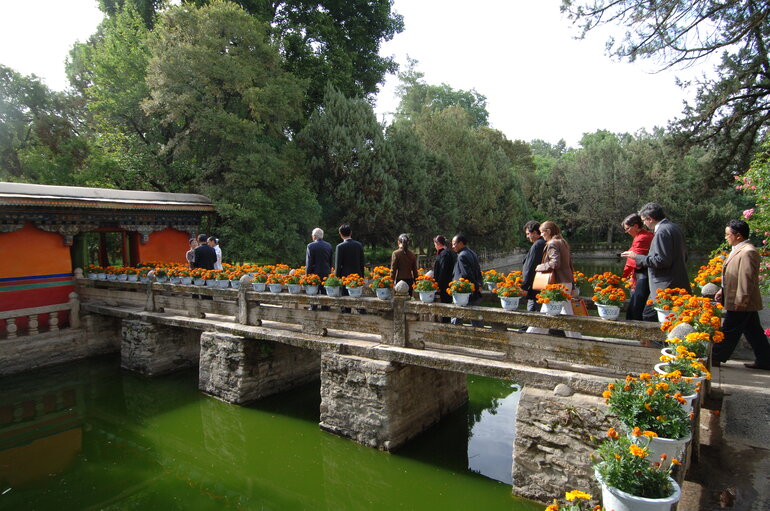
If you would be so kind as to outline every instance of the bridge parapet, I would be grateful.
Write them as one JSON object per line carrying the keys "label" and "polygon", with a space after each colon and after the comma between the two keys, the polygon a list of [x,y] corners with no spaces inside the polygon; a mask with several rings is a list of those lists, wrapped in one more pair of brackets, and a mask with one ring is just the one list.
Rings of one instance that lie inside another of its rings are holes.
{"label": "bridge parapet", "polygon": [[[656,324],[632,321],[607,321],[597,317],[569,316],[549,316],[539,313],[511,311],[490,307],[460,307],[449,304],[426,304],[397,295],[391,300],[280,293],[258,292],[247,289],[222,289],[174,284],[113,282],[78,279],[79,293],[86,309],[93,303],[125,307],[159,314],[169,311],[178,311],[190,318],[223,317],[235,325],[268,326],[276,331],[297,331],[314,338],[358,339],[406,349],[397,353],[414,355],[415,351],[447,354],[455,353],[485,361],[492,371],[493,362],[526,367],[529,371],[515,371],[520,383],[553,389],[553,379],[538,376],[543,372],[568,372],[571,381],[583,374],[592,388],[598,389],[601,381],[647,371],[657,362],[659,352],[648,344],[665,338]],[[580,332],[583,338],[570,338],[522,333],[520,328],[529,326]],[[492,328],[484,328],[438,323],[437,317],[458,317],[466,321],[479,320]],[[327,345],[307,341],[307,348],[320,350],[328,349]],[[342,307],[360,311],[346,314],[339,311]],[[349,343],[347,349],[355,350],[357,345]],[[191,328],[200,328],[201,323],[196,322]],[[321,310],[323,306],[334,310]]]}

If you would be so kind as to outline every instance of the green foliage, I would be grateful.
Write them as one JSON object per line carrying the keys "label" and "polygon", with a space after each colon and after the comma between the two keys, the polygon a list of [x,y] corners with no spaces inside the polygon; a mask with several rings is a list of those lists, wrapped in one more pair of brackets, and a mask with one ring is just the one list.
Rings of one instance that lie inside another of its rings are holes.
{"label": "green foliage", "polygon": [[747,172],[742,176],[736,176],[736,189],[740,190],[753,202],[754,206],[744,211],[743,216],[749,223],[753,231],[760,234],[763,239],[763,244],[767,244],[770,239],[770,137],[764,141]]}
{"label": "green foliage", "polygon": [[314,112],[303,131],[298,136],[299,145],[310,155],[309,168],[315,182],[325,221],[335,226],[345,223],[350,223],[357,238],[367,241],[387,242],[393,239],[386,236],[388,226],[392,226],[396,208],[397,183],[393,175],[395,160],[393,152],[386,143],[380,126],[369,103],[361,99],[349,99],[330,85],[327,89],[323,107]]}
{"label": "green foliage", "polygon": [[[722,54],[713,79],[703,78],[697,81],[698,92],[695,101],[686,107],[680,125],[689,144],[707,144],[714,147],[717,163],[710,177],[729,178],[731,173],[745,169],[770,119],[770,84],[768,48],[770,44],[770,22],[766,2],[745,1],[729,2],[718,0],[662,0],[651,2],[644,0],[562,0],[562,11],[566,11],[571,19],[582,28],[582,35],[597,27],[609,24],[623,27],[625,36],[617,38],[610,36],[607,47],[609,54],[632,61],[638,58],[656,58],[666,67],[680,65],[685,66],[715,54]],[[691,83],[683,83],[682,87],[690,87]]]}
{"label": "green foliage", "polygon": [[270,256],[289,261],[303,252],[304,236],[318,220],[319,209],[285,132],[288,124],[301,116],[302,81],[281,70],[277,48],[269,42],[266,26],[232,3],[216,2],[198,9],[186,7],[170,8],[159,20],[150,45],[152,56],[148,65],[147,81],[151,97],[142,103],[144,111],[158,121],[167,138],[162,154],[175,162],[182,162],[198,170],[195,183],[214,200],[219,216],[219,231],[227,238],[230,257],[237,260]]}

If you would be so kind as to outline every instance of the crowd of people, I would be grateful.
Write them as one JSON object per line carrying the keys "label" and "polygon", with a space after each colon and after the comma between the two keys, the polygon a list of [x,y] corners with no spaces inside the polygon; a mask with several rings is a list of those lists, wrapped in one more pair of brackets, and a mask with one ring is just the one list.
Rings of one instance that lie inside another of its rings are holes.
{"label": "crowd of people", "polygon": [[[679,288],[692,293],[686,267],[687,253],[684,234],[679,226],[667,218],[661,206],[652,202],[644,205],[639,212],[627,216],[621,223],[622,228],[632,239],[631,248],[619,255],[626,259],[622,276],[631,280],[631,295],[626,314],[628,320],[656,321],[657,315],[650,302],[659,290]],[[730,220],[725,229],[725,239],[732,248],[723,265],[722,287],[715,297],[724,307],[723,332],[726,340],[713,346],[712,364],[718,367],[730,358],[741,336],[745,336],[754,352],[755,362],[745,364],[748,368],[770,370],[770,344],[761,325],[758,312],[762,307],[759,286],[759,254],[749,239],[749,225],[743,220]],[[536,311],[538,289],[534,287],[536,273],[547,274],[547,284],[561,284],[574,295],[574,271],[570,247],[557,224],[550,220],[542,223],[530,221],[524,225],[524,234],[532,244],[523,262],[522,279],[527,311]],[[452,298],[447,291],[451,281],[465,279],[475,286],[468,304],[473,305],[480,303],[483,280],[478,255],[469,248],[467,238],[460,232],[449,242],[442,234],[432,239],[436,252],[432,272],[438,287],[438,298],[441,303],[452,303]],[[320,227],[312,230],[312,241],[307,245],[305,263],[306,273],[318,275],[323,281],[335,267],[336,277],[342,278],[353,274],[364,275],[364,251],[361,243],[353,239],[351,226],[343,223],[338,230],[341,241],[333,251],[330,243],[324,240],[324,232]],[[393,282],[404,281],[409,285],[410,294],[418,275],[417,256],[409,249],[410,241],[407,234],[400,234],[397,240],[398,247],[391,255],[391,277]],[[186,255],[190,268],[222,269],[222,253],[217,239],[203,234],[189,240],[190,248]],[[546,330],[530,327],[526,332],[546,334]],[[460,318],[442,318],[442,322],[462,323]],[[564,313],[572,314],[571,302],[566,302]],[[483,322],[474,319],[472,326],[483,327]],[[580,333],[566,332],[567,336],[579,337]]]}

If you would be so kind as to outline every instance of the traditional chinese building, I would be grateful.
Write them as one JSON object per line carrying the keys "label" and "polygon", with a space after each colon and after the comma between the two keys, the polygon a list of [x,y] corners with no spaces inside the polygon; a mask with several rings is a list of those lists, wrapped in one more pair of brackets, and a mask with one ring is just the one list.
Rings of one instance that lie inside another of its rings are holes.
{"label": "traditional chinese building", "polygon": [[[51,321],[60,325],[67,323],[67,311],[48,311],[52,306],[66,304],[73,289],[73,269],[89,264],[133,266],[147,261],[184,262],[189,238],[198,232],[203,216],[214,211],[211,201],[202,195],[55,186],[0,182],[0,338],[9,336],[9,331],[46,329]],[[26,312],[12,318],[13,310]]]}

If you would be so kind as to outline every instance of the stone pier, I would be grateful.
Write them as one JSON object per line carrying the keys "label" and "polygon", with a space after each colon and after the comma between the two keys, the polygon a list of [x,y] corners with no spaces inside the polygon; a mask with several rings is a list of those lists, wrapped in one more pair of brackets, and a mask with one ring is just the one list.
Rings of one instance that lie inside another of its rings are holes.
{"label": "stone pier", "polygon": [[513,457],[513,491],[515,495],[543,502],[547,502],[571,489],[579,489],[598,496],[600,491],[595,479],[590,456],[595,447],[590,436],[605,439],[607,429],[612,426],[617,427],[617,423],[605,416],[606,408],[602,399],[592,395],[574,394],[564,385],[558,385],[555,391],[528,387],[524,388],[516,412],[516,432]]}
{"label": "stone pier", "polygon": [[121,367],[148,376],[152,376],[169,373],[184,368],[195,367],[198,363],[200,348],[200,331],[182,328],[152,324],[139,320],[123,320],[121,332],[122,336],[121,349]]}
{"label": "stone pier", "polygon": [[321,360],[321,394],[320,427],[329,432],[352,439],[362,444],[384,450],[393,450],[432,425],[467,401],[466,374],[330,353],[325,353]]}
{"label": "stone pier", "polygon": [[204,392],[230,403],[242,404],[302,385],[318,379],[319,375],[320,357],[319,352],[265,340],[251,339],[233,335],[210,332],[204,332],[201,336],[201,343],[199,374],[199,388]]}

